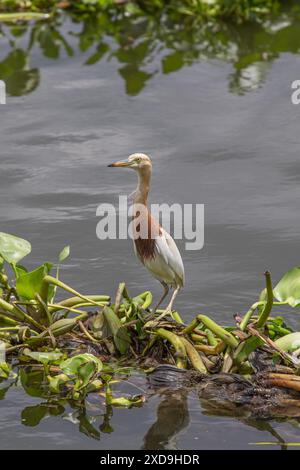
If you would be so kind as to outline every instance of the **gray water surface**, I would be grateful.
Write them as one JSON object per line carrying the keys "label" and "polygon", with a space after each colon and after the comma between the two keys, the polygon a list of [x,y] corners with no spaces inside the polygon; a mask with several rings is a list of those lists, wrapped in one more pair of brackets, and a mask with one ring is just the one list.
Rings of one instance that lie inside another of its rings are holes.
{"label": "gray water surface", "polygon": [[[176,301],[177,309],[187,322],[198,312],[209,314],[223,324],[232,322],[232,314],[246,312],[264,286],[263,271],[270,269],[275,283],[287,269],[300,263],[299,239],[300,227],[300,174],[299,141],[300,107],[291,104],[291,82],[300,78],[299,41],[294,24],[279,23],[265,39],[261,31],[242,31],[244,55],[251,54],[251,47],[263,57],[263,44],[271,58],[256,61],[239,74],[238,63],[242,57],[231,58],[236,53],[200,52],[182,66],[171,72],[163,68],[164,58],[172,53],[165,44],[162,51],[156,38],[156,50],[143,59],[134,58],[128,65],[135,67],[141,61],[150,77],[136,79],[137,70],[133,68],[125,82],[120,50],[89,66],[84,64],[93,51],[81,51],[77,44],[80,25],[65,20],[59,30],[74,50],[71,56],[62,48],[59,56],[49,57],[35,44],[28,53],[29,30],[15,40],[15,49],[26,50],[26,63],[17,65],[23,72],[9,78],[10,90],[6,105],[0,107],[1,157],[0,211],[1,231],[13,233],[31,241],[33,250],[27,261],[31,268],[46,260],[55,260],[59,251],[68,243],[72,252],[62,271],[63,280],[82,292],[114,295],[119,282],[124,280],[133,295],[149,289],[158,297],[162,289],[135,259],[130,240],[99,241],[96,236],[96,207],[103,202],[118,204],[118,194],[130,194],[136,185],[134,172],[107,168],[107,164],[137,151],[149,153],[153,160],[152,202],[205,203],[205,245],[201,251],[185,251],[183,242],[178,242],[186,270],[186,285]],[[177,411],[182,420],[171,436],[150,432],[163,397],[153,396],[143,408],[113,410],[110,432],[98,431],[103,419],[103,407],[93,400],[90,412],[100,436],[89,437],[80,426],[75,411],[66,409],[63,415],[46,417],[36,426],[25,425],[21,418],[24,408],[40,403],[40,399],[25,396],[21,389],[12,387],[0,403],[0,448],[128,448],[155,447],[193,449],[240,448],[256,448],[251,443],[276,440],[267,426],[258,423],[254,426],[242,420],[224,416],[210,416],[193,393],[186,399],[174,400],[174,406],[165,412],[166,421]],[[300,434],[298,422],[274,422],[268,424],[287,442],[297,442]],[[4,27],[5,36],[0,37],[1,61],[12,53],[9,29]],[[27,90],[28,82],[24,78],[24,70],[35,70],[33,90]],[[300,326],[299,312],[292,312],[286,318],[295,328]],[[114,38],[106,37],[106,43],[115,51]],[[146,386],[141,376],[140,387]]]}

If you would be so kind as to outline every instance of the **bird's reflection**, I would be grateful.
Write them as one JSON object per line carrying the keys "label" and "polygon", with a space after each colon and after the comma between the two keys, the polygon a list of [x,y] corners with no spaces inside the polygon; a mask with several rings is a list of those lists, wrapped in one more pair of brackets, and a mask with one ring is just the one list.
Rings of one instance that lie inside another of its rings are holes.
{"label": "bird's reflection", "polygon": [[177,449],[176,437],[189,425],[189,414],[187,396],[187,391],[183,389],[175,392],[163,392],[162,399],[157,408],[156,415],[156,420],[149,429],[145,435],[143,449],[150,450]]}

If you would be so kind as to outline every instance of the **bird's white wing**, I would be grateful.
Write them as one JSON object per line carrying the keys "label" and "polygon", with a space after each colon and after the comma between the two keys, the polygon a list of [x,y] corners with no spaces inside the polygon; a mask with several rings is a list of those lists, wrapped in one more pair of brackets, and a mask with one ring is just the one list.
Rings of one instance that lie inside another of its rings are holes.
{"label": "bird's white wing", "polygon": [[172,285],[175,287],[184,285],[184,281],[185,279],[183,262],[179,251],[172,237],[163,229],[161,235],[156,238],[155,257],[144,261],[145,266],[152,272],[154,276],[160,280]]}

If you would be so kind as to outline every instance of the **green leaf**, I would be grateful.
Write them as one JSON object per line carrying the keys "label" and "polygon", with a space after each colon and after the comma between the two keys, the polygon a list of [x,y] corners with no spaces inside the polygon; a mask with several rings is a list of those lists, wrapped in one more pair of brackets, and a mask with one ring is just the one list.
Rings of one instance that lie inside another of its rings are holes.
{"label": "green leaf", "polygon": [[65,374],[60,374],[53,377],[49,376],[47,376],[49,383],[49,387],[51,391],[55,393],[59,393],[60,391],[60,386],[70,381],[70,378]]}
{"label": "green leaf", "polygon": [[31,244],[27,241],[21,238],[17,237],[13,235],[2,232],[0,232],[0,254],[4,260],[11,264],[16,264],[31,252]]}
{"label": "green leaf", "polygon": [[280,302],[284,302],[288,303],[292,307],[296,307],[300,306],[300,267],[295,267],[290,270],[286,273],[284,275],[277,285],[273,291],[275,296]]}
{"label": "green leaf", "polygon": [[57,351],[43,352],[33,352],[26,348],[25,350],[24,348],[23,354],[45,365],[49,364],[50,363],[59,363],[59,360],[63,357],[63,353]]}
{"label": "green leaf", "polygon": [[68,245],[67,247],[66,245],[60,253],[58,259],[60,263],[62,262],[69,257],[70,253],[70,246]]}
{"label": "green leaf", "polygon": [[0,379],[7,379],[9,377],[11,370],[10,365],[5,362],[1,363],[0,364]]}
{"label": "green leaf", "polygon": [[286,352],[292,352],[300,348],[300,332],[293,332],[295,333],[288,334],[276,340],[275,343],[279,348]]}
{"label": "green leaf", "polygon": [[72,375],[78,375],[78,370],[79,372],[80,367],[87,363],[92,362],[96,364],[96,371],[99,372],[102,370],[102,361],[93,355],[88,353],[83,353],[85,354],[80,354],[72,357],[64,361],[60,364],[60,369],[64,371],[65,374]]}
{"label": "green leaf", "polygon": [[135,297],[132,300],[133,303],[138,305],[139,306],[143,309],[147,309],[151,305],[153,298],[152,294],[150,291],[146,291]]}
{"label": "green leaf", "polygon": [[108,405],[124,407],[128,407],[137,406],[143,404],[145,401],[145,397],[142,395],[138,395],[126,398],[127,397],[113,397],[112,392],[110,386],[106,386],[106,404]]}
{"label": "green leaf", "polygon": [[109,403],[110,405],[115,406],[128,407],[137,406],[143,404],[145,400],[143,395],[139,395],[132,397],[128,398],[124,397],[112,398],[111,399]]}
{"label": "green leaf", "polygon": [[87,390],[86,388],[87,393],[94,392],[100,390],[103,386],[103,382],[101,380],[97,379],[96,379],[92,381],[88,384]]}
{"label": "green leaf", "polygon": [[15,267],[14,265],[14,269],[15,273],[17,279],[18,278],[22,275],[27,273],[29,271],[26,268],[20,265],[16,265]]}
{"label": "green leaf", "polygon": [[48,300],[44,298],[43,291],[44,287],[43,280],[46,275],[48,275],[52,267],[52,263],[44,263],[43,265],[36,269],[30,272],[21,275],[17,278],[16,285],[16,289],[19,295],[23,298],[29,300],[35,299],[36,294],[39,294],[43,300]]}
{"label": "green leaf", "polygon": [[87,362],[79,367],[78,372],[78,378],[80,379],[74,388],[76,389],[74,390],[79,390],[83,388],[88,385],[93,376],[99,371],[98,368],[97,364],[94,362]]}
{"label": "green leaf", "polygon": [[125,354],[128,350],[131,343],[130,337],[125,327],[124,327],[115,313],[110,307],[105,306],[103,310],[104,316],[113,337],[115,345],[121,354]]}

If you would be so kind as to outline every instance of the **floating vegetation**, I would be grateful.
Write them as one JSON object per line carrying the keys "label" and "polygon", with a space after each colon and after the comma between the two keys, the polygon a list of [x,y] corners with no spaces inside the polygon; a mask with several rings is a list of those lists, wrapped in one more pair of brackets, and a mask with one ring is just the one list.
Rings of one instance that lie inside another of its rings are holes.
{"label": "floating vegetation", "polygon": [[[127,378],[131,371],[139,369],[149,372],[161,364],[176,366],[178,370],[189,370],[206,381],[211,377],[221,374],[247,380],[263,369],[269,372],[267,384],[294,391],[300,392],[300,380],[298,376],[300,364],[300,332],[293,332],[280,316],[274,316],[273,312],[277,306],[289,306],[295,308],[300,307],[300,267],[293,268],[284,275],[273,289],[270,272],[265,273],[265,287],[258,299],[244,316],[235,315],[233,325],[221,326],[207,315],[199,314],[188,324],[184,323],[179,313],[175,312],[160,321],[156,319],[163,311],[151,311],[152,295],[148,290],[132,298],[123,282],[119,286],[114,300],[105,294],[84,295],[60,280],[60,264],[71,254],[68,246],[59,253],[57,265],[47,262],[30,272],[20,263],[32,250],[28,241],[6,233],[0,233],[0,329],[1,351],[5,352],[5,357],[0,364],[1,393],[5,388],[5,384],[20,383],[28,394],[35,393],[36,382],[39,382],[39,394],[48,400],[70,400],[74,406],[81,406],[89,393],[98,393],[109,406],[140,406],[145,400],[144,395],[116,397],[113,393],[113,384]],[[257,365],[257,352],[264,356],[263,364]],[[61,300],[62,294],[69,296]]]}

